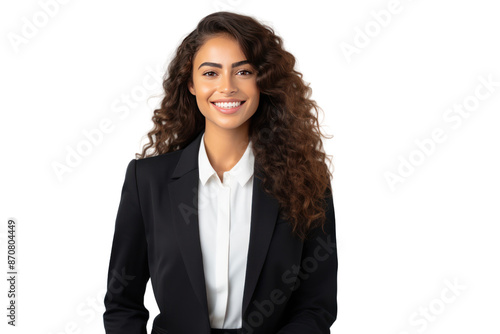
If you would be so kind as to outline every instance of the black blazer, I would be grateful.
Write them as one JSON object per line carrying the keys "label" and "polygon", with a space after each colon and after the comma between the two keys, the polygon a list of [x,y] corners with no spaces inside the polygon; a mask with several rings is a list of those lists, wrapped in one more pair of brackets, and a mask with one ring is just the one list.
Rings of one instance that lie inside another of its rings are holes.
{"label": "black blazer", "polygon": [[[180,150],[145,159],[131,160],[127,168],[116,220],[107,280],[107,292],[104,299],[105,309],[103,317],[106,334],[145,334],[149,313],[143,303],[147,281],[151,278],[152,287],[160,312],[154,319],[152,334],[210,334],[210,328],[198,223],[197,199],[199,174],[198,169],[198,152],[203,130],[188,146]],[[319,334],[330,333],[329,329],[337,316],[337,259],[333,197],[328,197],[327,219],[324,233],[317,227],[314,236],[304,242],[291,233],[291,226],[278,215],[280,207],[276,199],[266,194],[262,189],[259,170],[254,166],[254,175],[250,238],[242,307],[243,333],[266,334]]]}

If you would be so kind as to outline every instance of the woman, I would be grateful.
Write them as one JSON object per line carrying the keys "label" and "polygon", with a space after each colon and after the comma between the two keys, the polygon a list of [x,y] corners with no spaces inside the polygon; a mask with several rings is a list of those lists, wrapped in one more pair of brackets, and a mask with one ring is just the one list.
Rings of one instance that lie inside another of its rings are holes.
{"label": "woman", "polygon": [[184,39],[170,64],[163,84],[165,96],[153,117],[154,127],[148,134],[149,142],[128,165],[117,215],[108,275],[108,288],[105,298],[104,325],[108,334],[145,334],[149,313],[142,302],[149,278],[161,313],[154,319],[152,334],[262,333],[299,334],[327,333],[336,318],[337,260],[334,211],[330,181],[331,175],[325,160],[317,116],[317,104],[310,98],[311,90],[302,80],[302,74],[294,70],[295,58],[283,48],[281,39],[271,29],[250,17],[228,12],[216,12],[202,19],[195,30]]}

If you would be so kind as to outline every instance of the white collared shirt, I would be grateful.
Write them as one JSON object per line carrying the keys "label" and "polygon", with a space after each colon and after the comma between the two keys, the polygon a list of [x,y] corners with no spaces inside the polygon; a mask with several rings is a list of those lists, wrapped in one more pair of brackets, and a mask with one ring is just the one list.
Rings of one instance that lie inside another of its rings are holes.
{"label": "white collared shirt", "polygon": [[242,307],[249,241],[253,187],[254,157],[250,141],[243,155],[232,169],[223,173],[223,183],[210,163],[206,151],[203,134],[201,140],[198,157],[199,173],[198,206],[199,229],[210,323],[212,328],[242,328]]}

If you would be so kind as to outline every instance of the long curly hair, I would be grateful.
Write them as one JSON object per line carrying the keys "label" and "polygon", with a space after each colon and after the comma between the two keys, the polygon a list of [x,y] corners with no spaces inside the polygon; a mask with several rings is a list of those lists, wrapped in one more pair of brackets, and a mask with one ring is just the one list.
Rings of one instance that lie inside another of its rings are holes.
{"label": "long curly hair", "polygon": [[193,60],[200,47],[209,39],[222,34],[233,37],[239,44],[246,58],[257,70],[257,86],[260,91],[259,107],[250,120],[249,135],[256,161],[256,166],[261,171],[264,190],[277,199],[281,207],[280,218],[289,221],[292,225],[292,231],[303,240],[308,238],[308,233],[313,227],[321,226],[324,233],[326,197],[332,196],[330,181],[333,176],[324,160],[329,157],[324,152],[321,136],[328,138],[321,133],[318,118],[318,104],[310,98],[313,90],[302,79],[303,75],[294,69],[296,58],[284,49],[282,39],[274,33],[272,28],[259,22],[252,17],[230,12],[220,11],[210,14],[201,20],[194,31],[185,37],[179,46],[163,78],[164,96],[158,109],[154,110],[152,119],[154,126],[147,135],[149,142],[143,146],[142,153],[135,156],[139,159],[159,155],[185,148],[205,127],[205,118],[198,109],[196,97],[189,92],[187,83],[192,83]]}

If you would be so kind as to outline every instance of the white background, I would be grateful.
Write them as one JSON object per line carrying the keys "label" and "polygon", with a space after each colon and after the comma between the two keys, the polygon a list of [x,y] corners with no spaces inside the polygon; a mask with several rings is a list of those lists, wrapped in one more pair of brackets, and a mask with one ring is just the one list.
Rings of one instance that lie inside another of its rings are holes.
{"label": "white background", "polygon": [[[0,8],[1,38],[0,86],[1,182],[1,245],[3,274],[0,287],[1,333],[104,333],[102,317],[106,278],[115,220],[127,163],[139,152],[152,125],[151,116],[161,93],[159,81],[177,46],[205,15],[223,9],[250,15],[273,27],[285,42],[285,48],[297,57],[297,66],[313,89],[313,97],[325,112],[319,116],[325,133],[335,137],[325,140],[326,152],[334,156],[334,200],[337,225],[339,264],[338,320],[332,325],[331,333],[382,333],[386,334],[443,333],[496,333],[500,330],[499,201],[500,49],[498,7],[490,0],[459,1],[401,0],[397,9],[382,27],[373,14],[391,8],[391,1],[248,1],[241,0],[199,1],[68,1],[47,17],[42,4],[55,1],[3,1]],[[13,217],[18,220],[18,328],[6,326],[6,219]],[[87,140],[83,132],[95,129],[107,118],[114,126],[71,171],[58,178],[52,166],[56,162],[64,164],[69,151]],[[387,172],[397,175],[402,160],[412,160],[413,169],[391,187],[386,178]],[[158,310],[149,282],[145,303],[150,312],[149,330]],[[449,113],[450,107],[471,103],[467,118]],[[146,91],[150,101],[137,97],[145,77],[157,87]],[[415,143],[431,141],[433,131],[441,129],[441,141],[422,149]],[[486,90],[479,77],[490,78],[496,85]],[[341,49],[348,44],[358,49],[348,57]],[[368,29],[371,36],[365,46],[359,32]],[[124,108],[126,96],[137,96],[133,106]],[[28,23],[39,25],[27,38]],[[25,39],[19,46],[11,42],[14,36]],[[478,91],[487,97],[479,101],[474,94]],[[450,282],[460,287],[448,291]]]}

